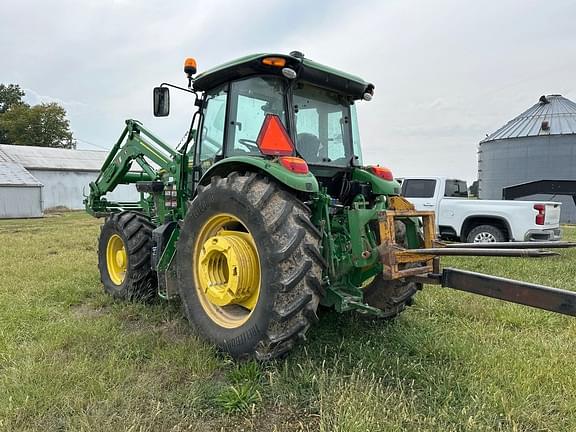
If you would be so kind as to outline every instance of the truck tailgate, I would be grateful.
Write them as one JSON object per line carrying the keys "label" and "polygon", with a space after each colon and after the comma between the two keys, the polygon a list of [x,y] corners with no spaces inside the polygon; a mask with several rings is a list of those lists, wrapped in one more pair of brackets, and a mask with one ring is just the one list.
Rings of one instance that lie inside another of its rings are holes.
{"label": "truck tailgate", "polygon": [[558,225],[560,221],[560,210],[561,208],[559,204],[546,204],[545,216],[545,220],[544,225],[549,226],[554,225]]}

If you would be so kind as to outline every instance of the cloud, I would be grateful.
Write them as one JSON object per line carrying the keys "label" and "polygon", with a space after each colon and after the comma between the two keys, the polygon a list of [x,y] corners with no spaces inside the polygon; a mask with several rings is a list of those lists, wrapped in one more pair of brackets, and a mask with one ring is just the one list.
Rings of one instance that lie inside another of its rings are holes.
{"label": "cloud", "polygon": [[470,179],[476,176],[476,148],[478,141],[533,104],[542,93],[558,92],[575,99],[572,72],[576,66],[576,57],[568,55],[576,44],[572,20],[576,13],[576,5],[566,1],[547,3],[545,8],[537,1],[504,0],[491,4],[442,0],[431,2],[420,0],[366,1],[353,4],[342,0],[327,2],[264,0],[235,1],[85,0],[55,0],[50,2],[23,0],[4,0],[0,17],[0,51],[2,55],[0,82],[16,82],[29,91],[29,97],[39,101],[59,101],[67,109],[76,137],[109,148],[119,136],[125,118],[137,118],[169,143],[177,143],[188,126],[193,110],[192,100],[185,94],[172,93],[172,115],[166,119],[155,119],[151,114],[151,88],[163,81],[185,84],[181,63],[186,56],[196,56],[201,71],[231,59],[254,52],[302,50],[309,58],[361,76],[377,85],[374,101],[358,103],[365,160],[388,162],[395,171],[417,173],[427,171]]}
{"label": "cloud", "polygon": [[65,100],[55,97],[47,95],[43,95],[29,88],[24,88],[25,95],[25,99],[29,104],[33,105],[45,103],[57,103],[67,109],[85,108],[89,106],[87,103],[71,100]]}

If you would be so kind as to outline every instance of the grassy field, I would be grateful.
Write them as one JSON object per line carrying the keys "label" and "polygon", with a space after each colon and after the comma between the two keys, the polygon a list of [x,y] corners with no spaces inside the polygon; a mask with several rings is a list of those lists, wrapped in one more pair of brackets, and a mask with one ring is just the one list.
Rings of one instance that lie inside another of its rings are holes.
{"label": "grassy field", "polygon": [[[263,365],[252,363],[236,365],[197,337],[182,316],[179,305],[159,302],[149,306],[116,302],[103,293],[96,268],[96,243],[100,222],[77,212],[36,220],[0,221],[0,430],[84,431],[347,431],[572,431],[576,430],[576,319],[430,286],[417,296],[416,304],[394,322],[367,321],[352,314],[339,315],[322,310],[320,323],[310,330],[308,343],[295,350],[286,361]],[[566,288],[575,288],[576,251],[565,251],[558,257],[535,260],[462,258],[445,261],[449,265]],[[576,228],[566,227],[565,238],[576,239]]]}

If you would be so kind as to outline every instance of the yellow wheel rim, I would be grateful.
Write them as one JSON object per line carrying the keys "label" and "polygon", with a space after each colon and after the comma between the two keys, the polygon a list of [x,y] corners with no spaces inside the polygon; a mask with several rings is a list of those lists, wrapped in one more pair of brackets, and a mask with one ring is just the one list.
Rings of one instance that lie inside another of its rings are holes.
{"label": "yellow wheel rim", "polygon": [[113,234],[109,239],[107,244],[106,255],[107,268],[110,279],[116,285],[121,285],[125,279],[127,268],[127,252],[122,238],[117,234]]}
{"label": "yellow wheel rim", "polygon": [[193,271],[197,293],[203,308],[212,321],[225,328],[238,328],[248,320],[256,306],[259,297],[261,280],[260,263],[256,245],[253,236],[238,217],[223,213],[214,216],[204,223],[200,230],[194,246],[193,261]]}

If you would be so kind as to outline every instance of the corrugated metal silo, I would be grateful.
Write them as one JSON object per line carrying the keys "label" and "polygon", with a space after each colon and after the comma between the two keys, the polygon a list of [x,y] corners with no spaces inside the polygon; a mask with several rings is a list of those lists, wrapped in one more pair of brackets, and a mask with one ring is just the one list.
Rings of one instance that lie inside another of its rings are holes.
{"label": "corrugated metal silo", "polygon": [[[541,96],[539,102],[515,118],[480,142],[478,156],[479,193],[480,199],[501,199],[504,187],[537,180],[576,180],[576,104],[560,95]],[[562,223],[576,223],[576,207],[572,198],[567,196],[536,195],[529,197],[521,198],[527,200],[549,200],[562,202]]]}

